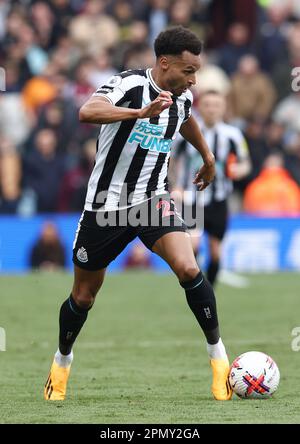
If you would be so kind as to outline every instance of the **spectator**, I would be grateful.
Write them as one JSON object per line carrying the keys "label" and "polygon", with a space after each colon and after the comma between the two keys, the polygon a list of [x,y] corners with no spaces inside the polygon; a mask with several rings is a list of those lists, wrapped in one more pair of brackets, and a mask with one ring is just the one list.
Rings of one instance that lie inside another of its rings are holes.
{"label": "spectator", "polygon": [[17,208],[18,200],[20,196],[20,190],[21,168],[19,155],[13,143],[9,140],[0,135],[0,213],[15,213]]}
{"label": "spectator", "polygon": [[124,264],[124,268],[125,270],[134,269],[148,269],[152,267],[151,263],[149,251],[146,249],[144,245],[140,243],[135,243],[132,247],[126,259]]}
{"label": "spectator", "polygon": [[10,140],[13,144],[18,145],[24,142],[30,131],[31,121],[28,116],[20,93],[18,92],[20,83],[19,82],[19,67],[9,62],[6,66],[6,82],[7,90],[5,94],[0,94],[0,131],[2,136]]}
{"label": "spectator", "polygon": [[24,157],[23,172],[23,178],[24,188],[33,190],[37,197],[37,208],[39,212],[54,212],[57,208],[57,203],[59,188],[65,169],[65,160],[63,156],[57,153],[57,140],[54,132],[50,129],[42,129],[36,134],[35,141],[35,145],[32,151]]}
{"label": "spectator", "polygon": [[60,76],[61,78],[57,80],[57,97],[40,108],[36,118],[36,123],[28,138],[26,140],[23,145],[23,150],[28,153],[34,145],[34,140],[37,132],[45,127],[51,129],[55,132],[59,152],[69,153],[72,155],[78,151],[77,144],[80,144],[85,132],[83,127],[77,125],[77,110],[71,92],[64,94],[62,90],[66,89],[64,76]]}
{"label": "spectator", "polygon": [[81,57],[81,53],[79,49],[74,46],[72,41],[70,37],[66,34],[61,35],[57,43],[56,47],[51,51],[50,62],[56,67],[56,71],[62,73],[67,76],[71,75],[70,74],[70,68],[73,68],[77,63]]}
{"label": "spectator", "polygon": [[299,21],[294,24],[295,25],[289,26],[287,35],[288,39],[288,50],[291,60],[299,60],[300,54],[299,55],[300,49],[300,44],[299,40],[300,36],[300,21]]}
{"label": "spectator", "polygon": [[92,57],[86,57],[81,59],[80,60],[75,69],[75,77],[73,85],[70,88],[70,95],[72,96],[76,106],[78,110],[82,105],[89,97],[94,91],[94,86],[93,88],[91,78],[95,68],[95,63]]}
{"label": "spectator", "polygon": [[[4,12],[7,16],[5,25],[7,26],[1,27],[2,39],[3,47],[6,48],[11,42],[15,42],[19,35],[19,30],[22,24],[26,23],[25,15],[21,11],[16,8],[9,9],[7,4]],[[3,12],[3,6],[1,2],[1,9]]]}
{"label": "spectator", "polygon": [[51,101],[56,98],[58,92],[55,84],[53,81],[56,74],[56,70],[53,65],[49,64],[40,76],[36,76],[31,78],[25,85],[22,91],[22,96],[24,103],[27,108],[29,112],[36,116],[40,107]]}
{"label": "spectator", "polygon": [[288,139],[285,143],[284,147],[285,151],[285,166],[293,178],[298,184],[300,187],[300,133],[292,133]]}
{"label": "spectator", "polygon": [[65,251],[64,247],[59,237],[57,229],[55,225],[50,222],[46,222],[43,226],[40,236],[35,243],[32,248],[30,256],[30,264],[31,268],[35,269],[44,270],[50,271],[64,268],[66,264]]}
{"label": "spectator", "polygon": [[300,5],[298,0],[284,0],[287,1],[289,7],[291,8],[290,13],[292,17],[298,20],[300,20]]}
{"label": "spectator", "polygon": [[54,31],[55,17],[51,10],[51,6],[44,1],[36,1],[31,5],[30,12],[30,19],[37,34],[39,43],[41,47],[47,51],[51,49],[55,44],[55,33]]}
{"label": "spectator", "polygon": [[271,80],[268,76],[260,71],[257,59],[251,55],[246,55],[240,59],[237,72],[232,78],[232,85],[229,97],[230,112],[231,112],[233,118],[242,119],[248,119],[255,115],[263,119],[267,119],[272,109],[276,97],[276,93]]}
{"label": "spectator", "polygon": [[230,80],[226,73],[218,66],[215,64],[210,63],[207,54],[202,54],[201,58],[202,64],[201,69],[196,74],[196,85],[194,89],[197,96],[198,96],[205,92],[210,90],[214,90],[218,92],[223,96],[227,96],[230,90],[231,85]]}
{"label": "spectator", "polygon": [[258,177],[251,182],[246,189],[244,199],[244,209],[246,212],[264,216],[295,216],[300,214],[300,190],[296,182],[292,179],[287,171],[283,166],[283,157],[279,154],[271,154],[266,159],[262,170]]}
{"label": "spectator", "polygon": [[300,19],[300,8],[299,1],[297,0],[268,0],[268,6],[271,7],[280,7],[285,10],[286,13],[285,18],[288,19],[289,17],[295,19]]}
{"label": "spectator", "polygon": [[267,152],[270,154],[273,152],[279,152],[283,153],[284,149],[284,144],[285,126],[272,120],[268,123],[268,124],[266,128],[265,135],[265,140]]}
{"label": "spectator", "polygon": [[230,76],[235,73],[237,69],[239,61],[244,55],[251,53],[251,48],[249,42],[249,30],[245,24],[241,23],[234,23],[229,27],[228,34],[228,42],[222,47],[218,51],[218,63],[223,70]]}
{"label": "spectator", "polygon": [[48,56],[46,52],[38,45],[36,33],[35,33],[34,29],[27,24],[22,24],[20,28],[20,33],[19,37],[20,41],[20,45],[23,49],[25,58],[29,68],[31,74],[38,75],[42,73],[46,66],[48,62]]}
{"label": "spectator", "polygon": [[72,135],[74,134],[74,128],[76,125],[76,118],[77,110],[72,99],[64,100],[57,98],[43,107],[40,111],[36,127],[37,132],[45,127],[54,130],[57,140],[58,150],[61,152],[67,152],[72,139]]}
{"label": "spectator", "polygon": [[[152,56],[151,60],[153,60],[154,56],[152,48],[149,47],[147,43],[148,35],[148,27],[144,22],[140,21],[134,21],[131,25],[127,38],[120,42],[118,46],[114,51],[113,61],[115,66],[117,66],[119,71],[125,70],[128,63],[126,59],[134,57],[137,53],[137,61],[133,63],[137,66],[137,63],[141,61],[142,52],[146,49],[145,56],[147,58],[147,51],[149,54],[149,48],[152,52]],[[147,65],[144,64],[148,62],[142,61],[142,65],[138,66],[140,68]]]}
{"label": "spectator", "polygon": [[5,34],[5,25],[7,17],[9,10],[9,4],[5,1],[7,0],[0,0],[0,41],[2,40]]}
{"label": "spectator", "polygon": [[32,74],[28,62],[26,58],[26,47],[22,43],[18,37],[12,37],[7,43],[3,45],[2,58],[4,67],[7,65],[14,66],[18,72],[18,83],[21,88],[17,90],[19,93],[27,81],[31,78]]}
{"label": "spectator", "polygon": [[86,0],[83,13],[73,19],[70,24],[70,33],[72,40],[81,50],[83,54],[92,54],[96,52],[101,48],[105,49],[115,47],[119,40],[120,31],[115,19],[104,14],[105,4],[104,0]]}
{"label": "spectator", "polygon": [[273,117],[274,121],[280,124],[288,127],[292,130],[297,131],[295,132],[300,132],[300,91],[291,94],[280,102],[277,106],[274,112]]}
{"label": "spectator", "polygon": [[103,49],[96,54],[94,59],[95,63],[94,68],[91,72],[89,76],[89,80],[93,87],[95,89],[104,84],[105,84],[108,79],[117,73],[117,70],[113,67],[112,63],[112,59],[110,54],[108,50]]}
{"label": "spectator", "polygon": [[87,188],[88,181],[94,166],[96,141],[93,139],[88,139],[83,146],[83,150],[79,165],[73,168],[64,175],[61,182],[61,187],[59,197],[58,210],[62,212],[80,212],[84,204]]}
{"label": "spectator", "polygon": [[72,17],[76,11],[76,5],[81,3],[77,1],[63,0],[51,0],[50,3],[51,9],[53,13],[55,18],[55,22],[54,29],[56,34],[64,34],[65,30],[69,27]]}
{"label": "spectator", "polygon": [[146,44],[139,44],[141,45],[132,46],[124,55],[124,67],[123,65],[124,70],[131,69],[136,69],[147,68],[153,65],[154,55],[152,49]]}
{"label": "spectator", "polygon": [[272,77],[273,81],[278,93],[278,99],[281,100],[290,94],[291,90],[292,76],[292,72],[295,67],[298,68],[300,65],[300,23],[296,23],[295,25],[290,25],[288,31],[286,31],[287,35],[287,44],[284,50],[285,55],[284,56],[280,54],[279,48],[276,47],[272,50],[277,53],[278,58],[272,69]]}
{"label": "spectator", "polygon": [[167,27],[168,21],[168,7],[171,0],[150,0],[149,3],[150,7],[148,12],[149,34],[149,42],[151,47],[157,35]]}
{"label": "spectator", "polygon": [[193,17],[194,3],[192,0],[176,0],[171,4],[170,11],[170,24],[174,26],[181,25],[190,29],[197,34],[200,39],[204,39],[206,30],[204,26],[197,21],[194,21]]}
{"label": "spectator", "polygon": [[257,4],[256,0],[215,0],[204,2],[209,4],[209,13],[207,19],[211,25],[212,30],[208,43],[208,47],[219,48],[224,42],[226,40],[228,28],[235,23],[241,23],[245,24],[248,30],[249,37],[254,35],[256,26],[257,14]]}
{"label": "spectator", "polygon": [[262,169],[266,158],[273,153],[282,153],[284,156],[284,140],[285,128],[281,125],[271,120],[266,126],[264,120],[255,117],[250,119],[245,130],[246,139],[248,143],[250,157],[252,165],[252,169],[249,175],[245,178],[235,183],[235,188],[244,191],[247,185],[258,176]]}
{"label": "spectator", "polygon": [[286,7],[279,5],[270,5],[266,10],[266,19],[265,21],[258,30],[258,36],[256,42],[256,50],[262,69],[270,73],[272,70],[275,64],[283,62],[284,59],[287,63],[287,46],[288,26],[286,20],[288,12]]}
{"label": "spectator", "polygon": [[134,20],[133,13],[129,0],[115,0],[113,4],[113,9],[112,14],[119,26],[120,38],[121,41],[128,39],[131,31],[131,26]]}
{"label": "spectator", "polygon": [[244,190],[247,185],[255,178],[258,176],[262,168],[264,162],[266,158],[269,153],[266,146],[264,134],[264,121],[259,118],[254,117],[248,120],[247,125],[245,129],[245,136],[248,146],[250,159],[252,167],[250,173],[243,179],[237,182],[233,185],[240,190]]}

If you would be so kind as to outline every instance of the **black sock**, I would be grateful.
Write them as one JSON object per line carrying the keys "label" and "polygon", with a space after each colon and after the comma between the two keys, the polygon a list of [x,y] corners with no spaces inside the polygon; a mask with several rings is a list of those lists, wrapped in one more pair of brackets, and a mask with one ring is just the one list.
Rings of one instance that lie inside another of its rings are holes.
{"label": "black sock", "polygon": [[69,298],[63,303],[60,310],[59,321],[59,325],[60,329],[59,334],[59,349],[62,355],[66,355],[70,353],[73,345],[81,329],[87,318],[88,314],[88,309],[84,309],[78,306],[74,300],[71,293]]}
{"label": "black sock", "polygon": [[187,301],[206,337],[208,344],[216,344],[220,338],[217,313],[215,296],[212,287],[200,271],[198,275],[193,280],[186,282],[180,282],[181,286],[185,289]]}
{"label": "black sock", "polygon": [[211,260],[209,263],[207,271],[207,278],[211,285],[214,285],[219,269],[220,264],[219,261],[215,261]]}

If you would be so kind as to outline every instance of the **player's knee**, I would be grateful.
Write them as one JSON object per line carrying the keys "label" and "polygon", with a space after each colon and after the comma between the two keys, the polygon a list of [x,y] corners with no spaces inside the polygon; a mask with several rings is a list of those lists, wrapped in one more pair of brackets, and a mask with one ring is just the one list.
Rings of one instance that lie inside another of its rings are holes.
{"label": "player's knee", "polygon": [[199,272],[199,268],[197,264],[193,261],[189,262],[190,261],[182,260],[183,261],[178,260],[176,264],[176,269],[175,271],[180,282],[186,282],[192,280],[197,276]]}
{"label": "player's knee", "polygon": [[76,303],[80,308],[88,310],[93,306],[97,292],[96,292],[91,289],[73,289],[72,294],[73,298]]}

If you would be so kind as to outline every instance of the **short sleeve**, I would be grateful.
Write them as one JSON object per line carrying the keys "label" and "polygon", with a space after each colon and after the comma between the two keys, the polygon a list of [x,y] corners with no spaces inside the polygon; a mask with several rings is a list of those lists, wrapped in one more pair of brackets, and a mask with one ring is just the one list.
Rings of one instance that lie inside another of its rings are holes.
{"label": "short sleeve", "polygon": [[120,105],[128,99],[129,92],[132,87],[131,83],[127,77],[124,78],[120,75],[114,75],[103,85],[94,92],[93,95],[95,97],[105,97],[114,105]]}
{"label": "short sleeve", "polygon": [[230,138],[230,152],[236,155],[238,160],[240,160],[247,159],[249,156],[249,152],[247,143],[245,138],[241,131],[239,129],[235,128],[235,130],[232,134]]}

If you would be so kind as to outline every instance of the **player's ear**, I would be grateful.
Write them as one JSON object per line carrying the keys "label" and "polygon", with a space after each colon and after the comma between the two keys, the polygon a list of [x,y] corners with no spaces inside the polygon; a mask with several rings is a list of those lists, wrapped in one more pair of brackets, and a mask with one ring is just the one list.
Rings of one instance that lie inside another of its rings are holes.
{"label": "player's ear", "polygon": [[160,55],[158,62],[159,60],[159,64],[162,70],[166,71],[169,67],[169,61],[167,56],[162,55],[161,57]]}

